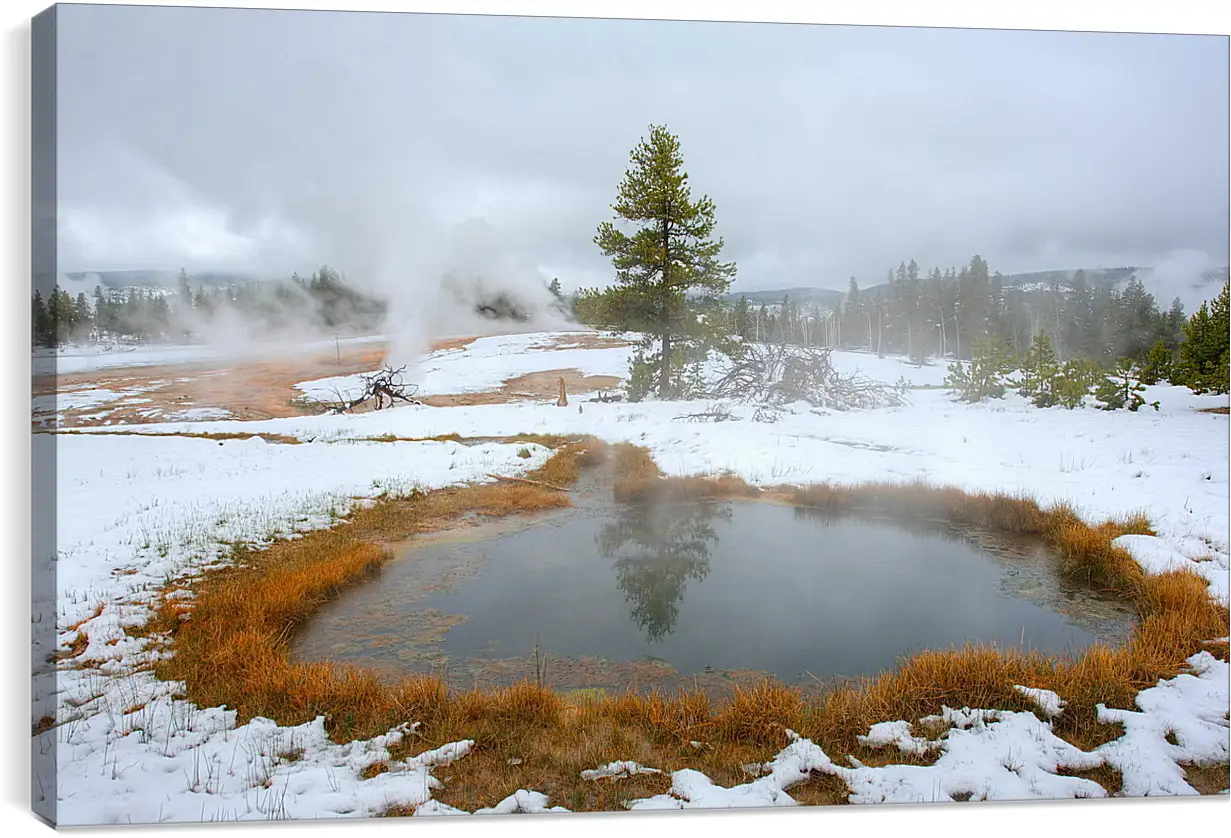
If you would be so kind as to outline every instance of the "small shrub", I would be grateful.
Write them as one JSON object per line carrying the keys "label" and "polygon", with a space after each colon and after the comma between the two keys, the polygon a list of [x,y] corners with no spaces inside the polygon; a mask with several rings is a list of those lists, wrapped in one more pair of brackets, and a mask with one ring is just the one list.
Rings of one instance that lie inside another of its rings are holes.
{"label": "small shrub", "polygon": [[1021,363],[1022,375],[1018,382],[1018,394],[1029,399],[1038,407],[1048,407],[1058,403],[1053,387],[1054,382],[1059,373],[1056,356],[1049,337],[1043,332],[1034,338],[1031,346]]}
{"label": "small shrub", "polygon": [[972,360],[965,365],[961,361],[950,364],[945,384],[957,394],[959,400],[972,403],[991,398],[1003,398],[1007,388],[1006,376],[1012,371],[1014,365],[1009,350],[1004,342],[996,338],[986,337],[975,341]]}
{"label": "small shrub", "polygon": [[645,351],[638,351],[630,361],[630,374],[626,389],[627,398],[631,402],[639,402],[655,392],[657,384],[658,366],[654,358],[646,356]]}
{"label": "small shrub", "polygon": [[1153,385],[1165,380],[1169,380],[1172,374],[1172,353],[1162,340],[1158,340],[1148,352],[1141,366],[1138,374],[1141,382],[1147,385]]}
{"label": "small shrub", "polygon": [[[1104,403],[1103,410],[1116,410],[1125,408],[1134,413],[1146,403],[1140,394],[1146,387],[1136,378],[1133,361],[1124,357],[1119,362],[1116,369],[1111,375],[1105,376],[1097,386],[1095,397]],[[1159,410],[1159,401],[1149,403],[1155,410]]]}
{"label": "small shrub", "polygon": [[1100,379],[1101,373],[1096,364],[1086,359],[1072,359],[1064,363],[1061,372],[1060,379],[1055,385],[1060,405],[1070,410],[1082,406],[1085,398]]}

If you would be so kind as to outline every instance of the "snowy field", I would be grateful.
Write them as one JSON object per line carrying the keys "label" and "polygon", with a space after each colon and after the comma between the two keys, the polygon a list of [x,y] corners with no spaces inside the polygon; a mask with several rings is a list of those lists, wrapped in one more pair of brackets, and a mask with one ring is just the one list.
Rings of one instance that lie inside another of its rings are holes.
{"label": "snowy field", "polygon": [[[167,387],[170,381],[150,381],[139,387],[129,387],[119,390],[104,388],[91,388],[87,385],[77,385],[57,392],[32,398],[31,409],[32,419],[44,427],[64,422],[66,412],[75,412],[77,420],[88,419],[98,421],[105,425],[114,424],[109,417],[118,409],[148,404],[153,401],[144,394]],[[164,421],[193,421],[230,418],[232,414],[225,409],[206,406],[195,407],[186,402],[181,409],[165,410],[161,408],[138,408],[135,413],[145,419],[160,419]]]}
{"label": "snowy field", "polygon": [[[466,756],[466,741],[421,755],[370,780],[360,777],[404,731],[341,747],[327,741],[321,722],[286,729],[262,719],[237,727],[232,710],[199,707],[172,697],[175,688],[138,669],[153,653],[121,627],[142,622],[152,593],[169,578],[218,560],[225,542],[257,541],[328,525],[350,506],[387,491],[438,487],[533,470],[550,452],[534,445],[529,460],[516,456],[522,445],[365,441],[385,434],[415,439],[448,433],[489,437],[520,433],[584,433],[647,446],[667,474],[734,472],[755,484],[924,480],[933,484],[1030,494],[1043,504],[1068,500],[1088,522],[1144,510],[1160,535],[1122,541],[1149,572],[1189,565],[1209,579],[1212,595],[1226,600],[1228,587],[1228,417],[1196,410],[1227,404],[1227,397],[1198,397],[1181,388],[1159,385],[1144,395],[1161,402],[1161,411],[1038,410],[1014,395],[979,405],[960,405],[944,390],[912,390],[904,408],[844,413],[791,406],[773,422],[754,421],[752,406],[728,405],[736,420],[710,425],[678,418],[705,409],[709,403],[597,403],[574,397],[566,409],[551,401],[445,408],[409,406],[352,416],[314,416],[251,422],[213,420],[83,429],[84,434],[58,437],[58,508],[58,555],[35,558],[57,571],[58,601],[36,604],[57,623],[66,645],[83,619],[88,667],[61,668],[56,695],[36,695],[35,719],[54,713],[59,724],[38,738],[40,747],[58,749],[60,816],[63,824],[367,816],[393,804],[420,805],[419,814],[456,812],[431,800],[437,768]],[[1125,795],[1193,794],[1176,762],[1227,762],[1228,665],[1204,653],[1191,659],[1192,672],[1140,693],[1137,713],[1109,709],[1100,721],[1124,723],[1126,735],[1088,754],[1057,739],[1039,716],[987,708],[949,708],[955,729],[937,742],[918,737],[905,722],[889,719],[867,731],[868,744],[941,754],[933,766],[861,767],[800,738],[764,765],[757,780],[728,790],[687,769],[672,775],[673,795],[632,802],[634,808],[793,805],[788,789],[814,769],[844,779],[855,802],[1092,797],[1106,794],[1099,785],[1060,772],[1109,764],[1123,772]],[[433,353],[423,364],[421,393],[487,390],[526,372],[575,367],[588,374],[625,375],[629,349],[545,348],[547,334],[480,339],[459,350]],[[892,383],[902,377],[916,385],[939,385],[945,370],[857,353],[835,353],[837,366]],[[131,432],[259,432],[294,436],[302,445],[112,434]],[[512,789],[496,811],[540,811],[553,804],[533,789]],[[1063,697],[1035,691],[1044,716],[1063,711]],[[654,768],[627,763],[594,768],[601,775]],[[291,763],[277,756],[301,747],[305,756]],[[34,445],[52,445],[52,436],[39,435]],[[300,385],[309,396],[322,382]]]}
{"label": "snowy field", "polygon": [[[588,349],[569,344],[569,333],[531,333],[480,338],[460,348],[434,351],[416,368],[408,368],[402,377],[404,381],[417,385],[416,395],[420,396],[486,392],[499,389],[506,380],[529,373],[560,369],[580,369],[588,375],[626,376],[630,357],[634,350],[630,347]],[[296,385],[311,400],[333,402],[338,394],[344,399],[352,399],[362,394],[364,386],[361,376],[357,374],[306,381]]]}

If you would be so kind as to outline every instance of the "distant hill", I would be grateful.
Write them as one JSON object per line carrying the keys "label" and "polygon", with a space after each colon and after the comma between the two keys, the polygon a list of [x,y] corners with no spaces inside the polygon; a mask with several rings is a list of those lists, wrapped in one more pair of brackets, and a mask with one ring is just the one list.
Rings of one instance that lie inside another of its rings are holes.
{"label": "distant hill", "polygon": [[[88,272],[72,272],[64,274],[69,280],[90,282],[106,288],[137,287],[166,287],[173,286],[178,282],[179,271],[141,269]],[[217,272],[188,273],[189,282],[193,285],[220,286],[251,282],[263,278],[252,274]]]}
{"label": "distant hill", "polygon": [[845,290],[841,291],[826,288],[804,287],[782,289],[754,291],[727,294],[719,299],[728,302],[736,302],[742,297],[746,298],[750,304],[780,304],[785,296],[789,296],[793,302],[816,303],[825,306],[839,306],[845,296]]}

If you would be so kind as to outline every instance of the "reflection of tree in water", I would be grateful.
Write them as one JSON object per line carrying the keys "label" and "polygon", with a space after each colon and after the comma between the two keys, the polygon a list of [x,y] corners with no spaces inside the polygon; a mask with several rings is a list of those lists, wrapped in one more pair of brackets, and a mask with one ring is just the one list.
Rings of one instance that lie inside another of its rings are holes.
{"label": "reflection of tree in water", "polygon": [[599,552],[606,558],[616,557],[617,582],[632,607],[630,615],[645,631],[651,642],[660,640],[672,631],[678,615],[678,605],[688,579],[702,580],[709,571],[709,554],[718,537],[710,523],[714,518],[730,521],[732,514],[730,506],[714,504],[676,504],[672,505],[630,506],[621,508],[617,519],[604,524],[596,539]]}

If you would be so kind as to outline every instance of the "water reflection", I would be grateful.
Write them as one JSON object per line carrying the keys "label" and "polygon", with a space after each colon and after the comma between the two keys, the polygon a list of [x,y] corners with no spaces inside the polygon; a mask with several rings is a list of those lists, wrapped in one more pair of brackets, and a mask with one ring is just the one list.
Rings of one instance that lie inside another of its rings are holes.
{"label": "water reflection", "polygon": [[296,660],[330,660],[416,671],[441,659],[457,677],[516,679],[534,671],[526,653],[538,638],[551,656],[551,682],[572,687],[675,684],[695,673],[765,671],[789,683],[801,678],[873,675],[920,649],[947,649],[972,641],[1063,655],[1102,639],[1117,645],[1132,630],[1133,610],[1059,578],[1053,556],[1035,539],[1016,541],[934,520],[890,522],[852,515],[834,518],[774,504],[735,502],[703,505],[611,506],[572,510],[482,541],[448,539],[419,544],[401,560],[388,564],[377,581],[350,589],[323,609],[295,639]]}
{"label": "water reflection", "polygon": [[688,580],[702,581],[710,569],[710,553],[719,540],[711,521],[731,521],[731,506],[724,504],[661,504],[622,506],[615,518],[605,523],[594,538],[600,555],[608,559],[614,558],[618,586],[631,606],[630,617],[642,628],[650,642],[660,641],[673,631]]}

